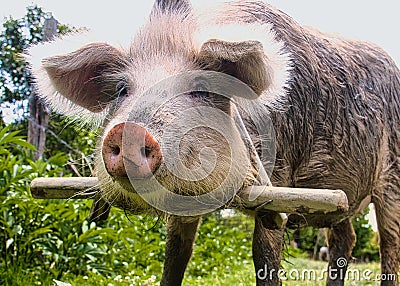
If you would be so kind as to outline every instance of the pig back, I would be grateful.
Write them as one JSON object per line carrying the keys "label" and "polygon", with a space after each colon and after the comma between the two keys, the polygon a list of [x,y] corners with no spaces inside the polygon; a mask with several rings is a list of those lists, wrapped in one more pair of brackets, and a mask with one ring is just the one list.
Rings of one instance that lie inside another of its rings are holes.
{"label": "pig back", "polygon": [[255,3],[247,5],[246,12],[259,20],[271,23],[277,39],[283,41],[287,50],[292,56],[291,80],[287,90],[287,97],[281,101],[279,109],[274,106],[269,108],[276,132],[276,160],[272,180],[275,185],[299,187],[343,189],[347,194],[350,205],[350,215],[357,210],[361,201],[383,184],[382,180],[388,161],[399,169],[398,163],[400,134],[400,71],[389,55],[375,45],[359,41],[352,41],[322,33],[314,29],[302,27],[285,14],[265,4]]}

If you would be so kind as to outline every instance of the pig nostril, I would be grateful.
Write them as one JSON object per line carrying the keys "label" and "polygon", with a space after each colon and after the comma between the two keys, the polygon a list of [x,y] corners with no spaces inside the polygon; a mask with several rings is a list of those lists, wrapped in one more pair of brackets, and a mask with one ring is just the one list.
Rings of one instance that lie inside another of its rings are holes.
{"label": "pig nostril", "polygon": [[114,146],[110,148],[112,149],[111,150],[112,154],[117,155],[119,155],[121,152],[121,150],[119,146]]}
{"label": "pig nostril", "polygon": [[[142,147],[140,150],[142,156],[146,158],[150,157],[151,153],[151,149],[148,147]],[[154,159],[154,154],[153,157]]]}

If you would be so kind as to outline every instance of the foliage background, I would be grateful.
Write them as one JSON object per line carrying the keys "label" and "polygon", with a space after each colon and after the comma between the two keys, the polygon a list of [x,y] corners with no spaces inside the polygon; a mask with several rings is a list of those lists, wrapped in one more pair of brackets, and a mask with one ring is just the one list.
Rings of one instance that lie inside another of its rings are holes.
{"label": "foliage background", "polygon": [[[90,208],[90,201],[57,200],[41,201],[32,199],[29,189],[29,182],[36,177],[72,176],[76,175],[87,176],[92,173],[91,164],[97,131],[73,126],[60,116],[52,115],[44,156],[36,161],[32,160],[34,148],[25,141],[28,118],[26,102],[32,90],[30,73],[20,55],[27,46],[40,42],[43,23],[47,15],[40,7],[29,7],[23,19],[8,19],[3,25],[0,35],[0,76],[1,104],[11,106],[20,117],[7,126],[0,115],[0,225],[0,285],[55,285],[51,280],[77,281],[75,285],[85,285],[90,280],[117,283],[130,283],[134,285],[146,285],[160,280],[164,258],[165,232],[162,219],[144,216],[127,217],[123,212],[113,209],[108,220],[100,223],[89,223],[86,218]],[[251,238],[253,223],[250,218],[237,213],[226,217],[219,213],[205,216],[196,242],[195,254],[189,265],[186,278],[191,284],[203,277],[210,277],[215,281],[222,277],[251,268]],[[364,217],[360,216],[353,220],[359,239],[352,255],[360,258],[377,259],[378,255],[376,236],[368,225]],[[292,255],[307,257],[313,253],[318,230],[308,228],[300,230],[301,249],[286,248],[286,258]],[[287,245],[293,239],[293,231],[286,234]],[[59,25],[60,34],[71,29],[67,26]]]}

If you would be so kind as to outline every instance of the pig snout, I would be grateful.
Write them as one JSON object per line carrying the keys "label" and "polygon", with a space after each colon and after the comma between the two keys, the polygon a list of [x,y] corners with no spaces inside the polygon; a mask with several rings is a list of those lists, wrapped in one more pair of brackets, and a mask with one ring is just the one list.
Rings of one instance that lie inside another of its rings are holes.
{"label": "pig snout", "polygon": [[135,179],[142,179],[150,177],[157,171],[161,164],[162,160],[162,155],[160,146],[154,138],[144,127],[130,122],[126,122],[114,126],[106,135],[103,142],[102,151],[103,158],[106,169],[109,174],[114,177],[127,177]]}

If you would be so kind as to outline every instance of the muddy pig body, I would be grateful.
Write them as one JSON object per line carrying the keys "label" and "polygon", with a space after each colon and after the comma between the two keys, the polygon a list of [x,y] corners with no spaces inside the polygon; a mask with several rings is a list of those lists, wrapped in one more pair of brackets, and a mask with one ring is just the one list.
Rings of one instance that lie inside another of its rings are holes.
{"label": "muddy pig body", "polygon": [[[397,285],[398,262],[400,247],[400,210],[399,206],[400,188],[400,72],[389,56],[376,46],[367,43],[340,39],[299,25],[285,14],[264,3],[247,1],[223,4],[205,13],[191,8],[185,1],[172,2],[153,9],[149,21],[138,31],[128,49],[119,49],[106,43],[92,43],[65,49],[65,40],[31,48],[31,61],[39,92],[57,111],[71,116],[87,118],[103,125],[97,151],[96,168],[103,200],[133,212],[160,210],[168,214],[166,258],[161,285],[180,285],[192,248],[201,215],[222,206],[244,187],[260,183],[257,170],[233,118],[237,109],[260,156],[266,139],[260,123],[271,122],[273,126],[275,160],[269,175],[274,186],[341,189],[347,193],[350,212],[325,215],[289,216],[289,227],[305,224],[329,228],[329,270],[345,272],[348,264],[339,263],[343,258],[349,261],[356,238],[349,219],[371,202],[375,204],[379,229],[382,273],[393,275],[392,281],[381,281],[386,285]],[[257,285],[279,285],[278,274],[283,231],[271,228],[271,216],[266,213],[254,213],[256,221],[253,240],[253,256],[257,277]],[[328,285],[342,285],[344,275],[328,277]]]}

